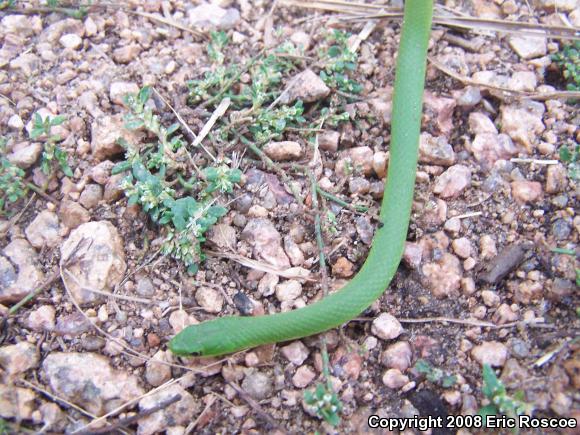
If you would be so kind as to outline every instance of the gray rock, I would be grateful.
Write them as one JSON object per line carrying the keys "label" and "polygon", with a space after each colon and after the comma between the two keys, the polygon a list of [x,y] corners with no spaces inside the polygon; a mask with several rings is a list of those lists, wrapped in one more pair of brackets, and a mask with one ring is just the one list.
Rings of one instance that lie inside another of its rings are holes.
{"label": "gray rock", "polygon": [[168,364],[164,364],[165,360],[165,352],[160,350],[146,363],[145,378],[149,384],[155,387],[161,385],[167,381],[171,378],[171,368]]}
{"label": "gray rock", "polygon": [[290,262],[282,247],[282,238],[280,234],[269,220],[261,218],[256,218],[249,221],[241,234],[241,238],[249,243],[252,247],[255,258],[261,259],[274,266],[282,269],[286,269],[290,267]]}
{"label": "gray rock", "polygon": [[57,246],[61,240],[59,233],[59,220],[57,215],[51,211],[45,210],[38,214],[34,220],[29,224],[25,231],[26,236],[31,245],[38,249],[45,247],[51,248]]}
{"label": "gray rock", "polygon": [[[5,247],[3,253],[7,258],[0,256],[0,303],[10,302],[14,302],[18,301],[42,284],[44,275],[37,264],[37,255],[35,251],[25,239],[15,239]],[[16,279],[14,279],[15,271],[13,264],[17,269]]]}
{"label": "gray rock", "polygon": [[36,396],[33,391],[25,388],[16,387],[12,385],[0,384],[0,417],[7,418],[14,418],[23,420],[27,420],[31,418],[33,412],[36,408],[35,403]]}
{"label": "gray rock", "polygon": [[308,68],[290,80],[291,86],[287,93],[279,100],[283,104],[290,104],[297,100],[300,100],[306,103],[314,102],[329,96],[330,90],[318,75]]}
{"label": "gray rock", "polygon": [[16,145],[13,152],[7,155],[7,159],[13,164],[23,169],[27,169],[34,165],[37,161],[43,149],[42,144],[38,143],[34,143],[30,144],[25,143]]}
{"label": "gray rock", "polygon": [[51,305],[44,305],[31,312],[28,317],[26,323],[27,327],[35,331],[50,331],[54,330],[55,326],[55,318],[56,312],[55,308]]}
{"label": "gray rock", "polygon": [[76,254],[80,260],[69,265],[65,268],[75,278],[67,277],[67,285],[73,294],[78,303],[83,304],[92,303],[101,300],[103,296],[87,289],[109,292],[120,282],[124,275],[126,269],[125,256],[123,248],[123,242],[116,229],[109,221],[97,221],[83,224],[73,231],[61,247],[61,265],[64,266],[72,253],[80,247],[82,248]]}
{"label": "gray rock", "polygon": [[370,246],[371,245],[374,233],[374,229],[369,220],[369,219],[363,216],[358,216],[355,222],[357,233],[363,243]]}
{"label": "gray rock", "polygon": [[76,228],[82,224],[90,221],[91,216],[89,212],[81,205],[73,201],[67,200],[62,200],[59,210],[59,216],[63,224],[71,230]]}
{"label": "gray rock", "polygon": [[82,206],[88,209],[96,207],[103,197],[103,189],[100,185],[96,184],[87,184],[84,189],[80,196],[79,202]]}
{"label": "gray rock", "polygon": [[552,234],[556,240],[567,240],[570,236],[572,232],[572,224],[568,219],[560,218],[555,220],[552,224],[551,229]]}
{"label": "gray rock", "polygon": [[155,408],[173,398],[180,397],[178,401],[158,411],[139,419],[137,435],[152,435],[158,433],[165,432],[171,434],[183,433],[184,429],[180,426],[186,426],[193,421],[195,417],[199,412],[199,407],[192,395],[188,392],[179,384],[174,384],[155,393],[145,397],[139,401],[139,410],[142,412]]}
{"label": "gray rock", "polygon": [[273,386],[271,378],[267,375],[263,373],[259,372],[250,372],[244,379],[242,383],[242,387],[247,394],[251,397],[256,400],[261,400],[265,399],[271,395],[273,390]]}
{"label": "gray rock", "polygon": [[48,355],[42,363],[42,367],[45,378],[52,391],[58,395],[96,415],[101,415],[106,412],[109,401],[113,404],[119,399],[122,403],[140,397],[143,393],[136,376],[128,374],[125,370],[116,370],[112,368],[107,358],[93,353],[68,353],[56,352]]}
{"label": "gray rock", "polygon": [[79,336],[84,333],[91,329],[91,324],[82,314],[78,312],[71,313],[73,314],[62,315],[58,317],[54,331],[56,335],[75,337]]}
{"label": "gray rock", "polygon": [[547,47],[546,38],[540,37],[532,37],[528,35],[512,35],[508,40],[510,46],[518,55],[522,59],[530,59],[546,55],[547,51]]}
{"label": "gray rock", "polygon": [[432,164],[446,166],[450,166],[454,164],[456,159],[455,152],[444,136],[434,137],[427,133],[422,133],[420,137],[419,160],[422,163]]}
{"label": "gray rock", "polygon": [[234,8],[223,8],[216,4],[203,2],[195,7],[187,10],[189,25],[209,28],[228,29],[235,27],[240,19],[240,12]]}
{"label": "gray rock", "polygon": [[146,277],[138,279],[136,287],[136,291],[138,295],[145,297],[150,297],[154,295],[155,293],[155,288],[152,282],[149,278]]}
{"label": "gray rock", "polygon": [[0,365],[8,375],[14,375],[22,373],[30,369],[38,366],[39,360],[39,355],[35,345],[27,342],[21,342],[17,344],[6,346],[0,348]]}

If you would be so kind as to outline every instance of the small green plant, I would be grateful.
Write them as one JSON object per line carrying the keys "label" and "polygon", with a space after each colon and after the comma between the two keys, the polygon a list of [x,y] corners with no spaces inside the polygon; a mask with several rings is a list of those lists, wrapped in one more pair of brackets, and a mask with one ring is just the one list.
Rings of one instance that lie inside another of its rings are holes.
{"label": "small green plant", "polygon": [[481,407],[478,413],[485,419],[487,415],[499,415],[500,413],[510,418],[516,418],[522,414],[531,415],[533,409],[532,405],[525,402],[525,397],[523,391],[518,391],[512,396],[508,395],[507,390],[501,381],[497,377],[490,365],[484,363],[483,368],[483,383],[482,392],[486,398],[491,402],[488,405]]}
{"label": "small green plant", "polygon": [[572,91],[580,91],[580,41],[576,41],[572,44],[562,46],[564,47],[560,51],[552,55],[552,59],[559,67],[566,82],[566,89]]}
{"label": "small green plant", "polygon": [[57,162],[65,175],[69,177],[73,177],[73,173],[68,163],[68,157],[65,151],[58,146],[58,142],[62,140],[61,136],[51,134],[52,127],[60,125],[65,121],[65,117],[61,115],[52,117],[47,115],[44,119],[37,111],[33,116],[33,124],[29,135],[31,139],[45,139],[44,148],[41,160],[41,168],[44,173],[50,175],[54,162]]}
{"label": "small green plant", "polygon": [[317,416],[323,419],[328,423],[335,427],[340,424],[340,416],[343,406],[334,389],[331,381],[329,364],[329,358],[325,342],[323,340],[322,353],[322,358],[323,366],[322,370],[325,382],[318,382],[313,391],[309,390],[304,392],[304,400],[305,404],[313,408]]}
{"label": "small green plant", "polygon": [[567,165],[568,171],[569,176],[574,180],[580,180],[580,144],[576,144],[576,147],[570,146],[562,146],[559,151],[560,160]]}
{"label": "small green plant", "polygon": [[333,43],[322,56],[322,58],[325,64],[323,69],[320,73],[320,77],[329,87],[338,89],[341,91],[352,94],[359,94],[362,90],[362,86],[349,76],[356,70],[358,58],[357,53],[350,50],[348,43],[349,33],[343,32],[335,29],[327,38],[329,42]]}
{"label": "small green plant", "polygon": [[439,385],[444,388],[448,388],[454,385],[457,381],[457,377],[431,365],[429,362],[423,359],[419,359],[416,363],[414,367],[418,372],[424,374],[427,379],[431,382],[435,384]]}
{"label": "small green plant", "polygon": [[[147,104],[151,95],[151,88],[146,86],[138,94],[126,96],[125,101],[130,110],[125,119],[126,128],[134,130],[145,130],[156,137],[158,141],[137,147],[121,139],[118,142],[126,148],[126,160],[117,164],[112,170],[113,174],[130,172],[122,181],[121,187],[128,198],[128,205],[139,204],[152,220],[166,229],[166,237],[161,252],[183,262],[191,274],[198,270],[198,265],[204,258],[200,245],[205,241],[204,233],[228,211],[225,207],[215,204],[218,195],[231,193],[235,184],[241,180],[241,171],[237,168],[230,168],[225,159],[201,170],[198,178],[194,176],[186,177],[183,161],[186,153],[185,143],[181,136],[176,134],[180,125],[174,124],[167,128],[162,125],[159,118]],[[197,198],[187,196],[179,197],[186,191],[193,193]],[[182,193],[177,191],[178,185],[183,187]]]}
{"label": "small green plant", "polygon": [[340,413],[342,410],[342,404],[336,393],[333,391],[332,387],[324,383],[318,383],[314,391],[305,391],[304,396],[304,400],[307,405],[313,407],[317,415],[333,426],[337,426],[340,422]]}
{"label": "small green plant", "polygon": [[0,10],[2,10],[14,7],[16,3],[16,0],[2,0],[4,1],[0,1]]}
{"label": "small green plant", "polygon": [[28,190],[24,180],[25,174],[24,170],[12,164],[6,157],[6,151],[7,139],[3,137],[0,137],[0,215],[5,215],[7,212],[4,207],[9,203],[13,203],[26,196]]}

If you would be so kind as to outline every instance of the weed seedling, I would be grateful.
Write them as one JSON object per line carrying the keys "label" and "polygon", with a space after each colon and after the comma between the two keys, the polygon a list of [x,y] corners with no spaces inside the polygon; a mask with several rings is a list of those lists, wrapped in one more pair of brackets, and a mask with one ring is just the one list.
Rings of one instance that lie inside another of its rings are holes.
{"label": "weed seedling", "polygon": [[566,89],[572,91],[580,91],[580,41],[575,41],[574,44],[566,45],[563,46],[562,50],[552,55],[552,60],[557,64],[561,71],[563,77],[566,81]]}
{"label": "weed seedling", "polygon": [[501,380],[499,380],[490,365],[484,363],[483,368],[483,382],[482,393],[491,403],[481,408],[478,413],[485,419],[487,415],[496,415],[503,414],[510,418],[516,418],[522,414],[531,415],[533,409],[532,405],[526,403],[523,391],[516,392],[513,397],[508,395],[507,391]]}
{"label": "weed seedling", "polygon": [[8,203],[13,203],[26,196],[28,190],[25,181],[24,183],[25,172],[20,168],[12,164],[6,157],[6,151],[7,139],[3,137],[0,137],[0,214],[4,215],[8,212],[5,208]]}
{"label": "weed seedling", "polygon": [[577,143],[575,147],[562,146],[559,150],[559,156],[561,161],[566,164],[568,169],[568,173],[571,179],[576,180],[580,180],[580,144]]}
{"label": "weed seedling", "polygon": [[432,366],[429,362],[423,359],[419,359],[416,363],[414,367],[418,372],[424,374],[427,379],[431,382],[435,384],[439,385],[444,388],[448,388],[452,386],[456,383],[457,379],[456,375],[451,375],[440,369]]}
{"label": "weed seedling", "polygon": [[29,135],[31,139],[45,139],[44,148],[41,160],[41,169],[46,175],[50,175],[54,162],[56,161],[65,175],[69,177],[73,177],[73,173],[67,161],[68,156],[64,150],[58,146],[58,142],[62,140],[60,136],[51,134],[52,127],[60,125],[65,121],[65,117],[60,115],[52,117],[47,115],[44,119],[37,111],[33,117],[33,125]]}
{"label": "weed seedling", "polygon": [[323,365],[323,374],[325,378],[325,382],[318,383],[313,391],[308,390],[304,392],[304,402],[313,408],[317,416],[333,426],[338,426],[340,422],[340,414],[343,406],[334,389],[331,382],[329,370],[329,359],[327,351],[322,353]]}
{"label": "weed seedling", "polygon": [[333,43],[322,56],[323,61],[325,65],[323,69],[320,73],[320,77],[329,87],[338,89],[343,92],[351,94],[359,94],[362,90],[362,86],[349,76],[356,70],[358,57],[356,52],[351,51],[348,45],[348,39],[351,34],[337,30],[334,30],[327,38],[330,43]]}

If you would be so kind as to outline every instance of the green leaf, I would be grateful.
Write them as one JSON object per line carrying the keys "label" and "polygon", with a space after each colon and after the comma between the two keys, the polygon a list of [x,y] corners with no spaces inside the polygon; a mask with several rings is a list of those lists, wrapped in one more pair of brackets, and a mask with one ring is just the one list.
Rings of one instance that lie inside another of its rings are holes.
{"label": "green leaf", "polygon": [[188,274],[193,275],[194,275],[198,272],[199,268],[199,265],[194,263],[194,264],[189,265],[187,269]]}
{"label": "green leaf", "polygon": [[233,183],[237,183],[241,181],[242,172],[240,169],[236,168],[232,169],[231,169],[228,176],[229,181],[230,181]]}
{"label": "green leaf", "polygon": [[487,416],[498,415],[499,413],[498,409],[497,409],[494,405],[490,404],[480,408],[478,411],[478,415],[479,415],[483,417],[483,421],[485,422],[487,418]]}
{"label": "green leaf", "polygon": [[112,168],[111,173],[113,175],[114,175],[127,171],[131,169],[131,163],[127,161],[123,161],[118,163]]}
{"label": "green leaf", "polygon": [[443,388],[448,388],[452,386],[456,383],[457,379],[458,378],[454,375],[450,375],[452,376],[444,376],[443,380],[441,385],[442,385]]}
{"label": "green leaf", "polygon": [[329,57],[333,57],[334,58],[339,56],[342,54],[342,50],[341,47],[334,45],[329,48],[327,53]]}
{"label": "green leaf", "polygon": [[142,88],[138,94],[137,98],[141,105],[145,105],[149,99],[151,94],[151,88],[150,86],[146,86]]}
{"label": "green leaf", "polygon": [[414,368],[419,372],[422,373],[427,373],[431,372],[432,368],[430,364],[425,360],[423,359],[419,359],[416,363]]}
{"label": "green leaf", "polygon": [[564,162],[570,162],[572,159],[572,154],[569,148],[565,146],[564,146],[560,148],[559,152],[560,160]]}
{"label": "green leaf", "polygon": [[505,388],[501,382],[497,377],[492,367],[488,364],[483,364],[483,378],[484,384],[482,388],[483,394],[490,399],[499,394],[505,394],[506,391]]}
{"label": "green leaf", "polygon": [[66,117],[62,115],[58,115],[50,119],[49,124],[50,122],[50,126],[56,126],[61,124],[66,121]]}
{"label": "green leaf", "polygon": [[215,205],[213,206],[212,206],[208,209],[207,214],[213,216],[217,218],[219,218],[225,215],[228,211],[228,209],[219,205]]}
{"label": "green leaf", "polygon": [[204,176],[207,181],[214,181],[218,179],[219,177],[219,173],[217,169],[213,167],[208,167],[203,170],[203,172]]}
{"label": "green leaf", "polygon": [[180,128],[180,124],[179,123],[175,123],[168,127],[166,132],[167,136],[170,136],[176,131]]}
{"label": "green leaf", "polygon": [[192,196],[178,199],[174,202],[171,208],[172,218],[173,223],[177,231],[181,232],[185,230],[189,219],[193,214],[199,205]]}
{"label": "green leaf", "polygon": [[135,118],[131,120],[126,122],[124,127],[130,130],[136,130],[141,128],[145,125],[144,124],[143,120]]}

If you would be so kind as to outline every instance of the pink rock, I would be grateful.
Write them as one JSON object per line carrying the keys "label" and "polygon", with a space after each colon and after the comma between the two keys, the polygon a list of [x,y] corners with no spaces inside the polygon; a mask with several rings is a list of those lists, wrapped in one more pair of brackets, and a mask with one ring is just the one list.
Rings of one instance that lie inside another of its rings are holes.
{"label": "pink rock", "polygon": [[482,133],[493,133],[498,134],[498,131],[493,122],[486,114],[479,112],[473,112],[469,114],[468,122],[469,126],[469,130],[476,135]]}
{"label": "pink rock", "polygon": [[499,367],[503,366],[508,356],[508,348],[503,344],[496,341],[492,341],[490,342],[485,342],[473,348],[471,352],[472,357],[482,365],[484,364],[488,364],[494,367]]}
{"label": "pink rock", "polygon": [[536,201],[542,197],[543,192],[541,183],[532,181],[520,180],[522,181],[513,181],[511,184],[512,196],[517,202],[521,204]]}
{"label": "pink rock", "polygon": [[473,141],[467,145],[469,151],[473,153],[477,161],[479,162],[483,169],[490,169],[496,161],[502,159],[506,160],[512,157],[518,153],[517,149],[514,145],[510,137],[504,134],[485,133],[481,133],[476,135]]}
{"label": "pink rock", "polygon": [[461,165],[453,165],[437,178],[433,191],[442,198],[453,198],[459,196],[463,191],[466,188],[471,184],[471,171],[468,167]]}
{"label": "pink rock", "polygon": [[454,99],[450,98],[436,96],[430,92],[425,92],[424,96],[425,114],[426,117],[430,117],[435,119],[435,125],[440,133],[448,137],[453,129],[453,125],[452,120],[454,108],[456,107],[456,103]]}
{"label": "pink rock", "polygon": [[423,266],[422,271],[424,275],[424,283],[431,291],[436,298],[443,298],[455,295],[460,287],[462,275],[460,262],[458,258],[446,252],[438,262],[429,263]]}
{"label": "pink rock", "polygon": [[382,364],[388,368],[394,368],[399,370],[403,372],[410,367],[412,358],[412,351],[409,342],[402,341],[393,344],[386,349],[381,356],[381,360]]}

